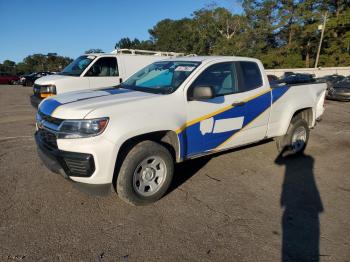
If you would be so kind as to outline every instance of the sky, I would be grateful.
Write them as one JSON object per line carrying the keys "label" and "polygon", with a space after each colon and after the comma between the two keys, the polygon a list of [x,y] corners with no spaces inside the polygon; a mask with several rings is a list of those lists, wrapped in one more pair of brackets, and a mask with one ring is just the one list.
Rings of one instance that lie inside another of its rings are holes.
{"label": "sky", "polygon": [[54,53],[75,58],[90,48],[99,48],[106,52],[114,50],[115,43],[123,37],[136,38],[143,40],[149,39],[148,29],[152,28],[157,22],[165,18],[178,19],[191,16],[194,11],[207,6],[213,2],[236,13],[243,11],[236,0],[107,0],[0,0],[0,63],[7,59],[17,62],[22,61],[26,56],[37,53]]}

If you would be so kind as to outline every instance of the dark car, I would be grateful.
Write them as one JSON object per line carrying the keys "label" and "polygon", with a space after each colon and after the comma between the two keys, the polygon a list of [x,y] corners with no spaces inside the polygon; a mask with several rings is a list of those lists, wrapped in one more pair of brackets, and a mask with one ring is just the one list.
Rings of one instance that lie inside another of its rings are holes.
{"label": "dark car", "polygon": [[18,83],[19,79],[19,77],[6,73],[2,72],[0,72],[0,84],[14,84]]}
{"label": "dark car", "polygon": [[288,84],[294,84],[309,83],[314,82],[316,81],[315,77],[316,76],[312,74],[293,73],[289,74],[285,74],[283,78],[279,81]]}
{"label": "dark car", "polygon": [[329,89],[326,95],[327,100],[328,99],[342,101],[350,101],[350,76],[349,76],[340,81],[339,81],[333,84],[334,85],[330,88]]}
{"label": "dark car", "polygon": [[286,71],[286,73],[285,71],[282,77],[283,78],[285,78],[290,75],[294,75],[295,73],[290,71]]}
{"label": "dark car", "polygon": [[44,76],[49,75],[51,75],[55,73],[44,71],[42,72],[38,72],[27,75],[21,77],[21,84],[24,86],[32,86],[37,79]]}
{"label": "dark car", "polygon": [[334,74],[332,75],[328,75],[323,77],[317,78],[317,81],[320,82],[326,82],[327,84],[327,90],[328,90],[333,87],[334,84],[338,82],[343,80],[345,77],[345,76]]}
{"label": "dark car", "polygon": [[277,76],[273,75],[267,75],[267,77],[269,81],[270,85],[278,85],[279,83],[279,78]]}

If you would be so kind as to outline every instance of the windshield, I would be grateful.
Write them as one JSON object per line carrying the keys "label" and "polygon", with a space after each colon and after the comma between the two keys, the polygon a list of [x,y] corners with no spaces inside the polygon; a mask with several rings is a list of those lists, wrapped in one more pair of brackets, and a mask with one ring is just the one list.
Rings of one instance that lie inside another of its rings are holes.
{"label": "windshield", "polygon": [[159,62],[156,62],[144,68],[132,76],[130,78],[120,85],[120,87],[125,88],[132,89],[138,91],[168,94],[174,92],[185,80],[198,66],[201,62],[175,61],[163,61]]}
{"label": "windshield", "polygon": [[86,56],[80,56],[66,67],[64,68],[62,72],[60,72],[61,75],[80,76],[81,74],[89,65],[96,57],[97,56],[88,55]]}

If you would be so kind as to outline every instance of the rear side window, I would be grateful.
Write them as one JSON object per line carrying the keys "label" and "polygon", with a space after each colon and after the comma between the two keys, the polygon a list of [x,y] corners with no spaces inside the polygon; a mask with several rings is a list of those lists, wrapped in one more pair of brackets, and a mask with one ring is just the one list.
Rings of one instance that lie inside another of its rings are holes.
{"label": "rear side window", "polygon": [[112,57],[102,57],[104,58],[99,58],[91,67],[87,73],[87,76],[108,77],[109,76],[117,76],[119,75],[118,71],[117,62],[116,58]]}
{"label": "rear side window", "polygon": [[263,84],[261,73],[257,63],[253,62],[241,61],[242,62],[237,62],[237,71],[240,79],[239,84],[239,91],[242,92],[252,90],[262,86]]}

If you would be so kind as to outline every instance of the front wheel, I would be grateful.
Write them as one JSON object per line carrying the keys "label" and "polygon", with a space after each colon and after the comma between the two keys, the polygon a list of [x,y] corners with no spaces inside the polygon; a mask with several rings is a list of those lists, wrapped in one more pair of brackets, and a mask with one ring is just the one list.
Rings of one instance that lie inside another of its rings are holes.
{"label": "front wheel", "polygon": [[133,205],[144,205],[152,203],[160,199],[165,194],[169,187],[173,178],[174,166],[173,158],[168,150],[163,146],[158,143],[151,141],[144,141],[135,145],[127,154],[121,166],[116,183],[116,189],[118,194],[121,199]]}
{"label": "front wheel", "polygon": [[292,118],[292,120],[288,128],[286,135],[277,138],[276,140],[277,148],[280,153],[285,152],[289,154],[295,155],[303,153],[307,145],[309,137],[310,130],[307,122],[303,119],[297,116]]}

